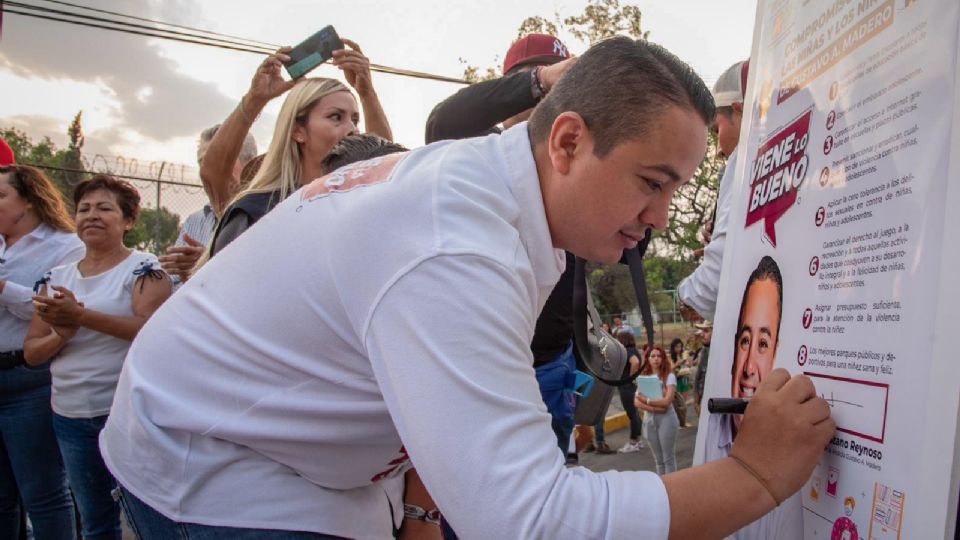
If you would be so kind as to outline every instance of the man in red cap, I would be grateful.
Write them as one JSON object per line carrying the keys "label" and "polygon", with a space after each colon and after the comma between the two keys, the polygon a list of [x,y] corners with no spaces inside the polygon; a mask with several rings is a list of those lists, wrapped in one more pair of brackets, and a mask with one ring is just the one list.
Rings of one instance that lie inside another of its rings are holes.
{"label": "man in red cap", "polygon": [[481,82],[462,89],[436,106],[427,120],[425,140],[427,144],[440,140],[467,138],[501,132],[500,123],[505,129],[527,119],[535,106],[547,93],[573,62],[567,48],[558,38],[543,34],[531,34],[513,43],[507,52],[503,67],[504,77]]}
{"label": "man in red cap", "polygon": [[14,153],[12,149],[4,139],[0,138],[0,166],[5,166],[17,164]]}

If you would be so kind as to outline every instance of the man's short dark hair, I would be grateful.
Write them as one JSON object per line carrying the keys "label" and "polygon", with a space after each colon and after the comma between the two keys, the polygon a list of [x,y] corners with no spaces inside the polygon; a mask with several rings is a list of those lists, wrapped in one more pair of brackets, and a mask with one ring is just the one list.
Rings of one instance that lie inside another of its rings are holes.
{"label": "man's short dark hair", "polygon": [[324,174],[328,174],[339,168],[349,164],[395,153],[409,151],[406,147],[372,134],[359,134],[345,137],[335,146],[331,150],[322,162],[322,170]]}
{"label": "man's short dark hair", "polygon": [[775,339],[779,340],[779,334],[780,322],[782,318],[783,294],[783,278],[777,262],[771,256],[763,256],[749,277],[745,287],[740,308],[736,332],[739,337],[741,326],[743,322],[743,318],[750,287],[756,282],[762,280],[769,280],[773,281],[777,288],[778,294],[778,321],[777,332]]}
{"label": "man's short dark hair", "polygon": [[569,111],[578,113],[584,120],[596,140],[594,155],[602,158],[621,142],[638,139],[646,133],[655,117],[672,105],[692,109],[703,119],[705,126],[712,123],[715,112],[714,101],[708,88],[692,68],[661,46],[644,41],[621,37],[614,37],[598,43],[589,49],[563,76],[534,110],[529,125],[532,140],[536,144],[546,140],[549,135],[554,121],[561,113]]}

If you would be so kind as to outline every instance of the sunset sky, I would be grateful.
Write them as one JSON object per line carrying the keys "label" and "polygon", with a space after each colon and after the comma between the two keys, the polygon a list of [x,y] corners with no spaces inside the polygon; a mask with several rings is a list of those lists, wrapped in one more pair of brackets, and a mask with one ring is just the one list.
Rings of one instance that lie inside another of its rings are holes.
{"label": "sunset sky", "polygon": [[[247,89],[251,75],[263,57],[248,53],[224,50],[25,17],[5,13],[0,48],[0,126],[16,126],[35,138],[45,135],[65,145],[67,124],[78,110],[83,110],[87,153],[195,165],[196,137],[201,130],[223,120]],[[187,1],[126,1],[74,0],[75,3],[273,43],[295,44],[327,24],[333,24],[341,35],[357,41],[373,63],[455,77],[463,75],[459,57],[482,68],[499,63],[524,17],[580,14],[586,0],[520,0],[508,1],[418,0],[402,2],[352,0],[255,2],[223,0]],[[640,6],[651,40],[667,47],[690,63],[710,85],[729,64],[749,56],[756,0],[644,0],[630,3]],[[423,124],[433,106],[461,86],[375,72],[374,81],[398,141],[412,148],[423,144]],[[267,146],[282,97],[271,103],[253,129],[261,150]],[[323,65],[311,75],[340,77],[337,69]],[[585,45],[562,35],[573,53],[583,53]],[[59,9],[65,8],[40,0],[24,0],[32,4]]]}

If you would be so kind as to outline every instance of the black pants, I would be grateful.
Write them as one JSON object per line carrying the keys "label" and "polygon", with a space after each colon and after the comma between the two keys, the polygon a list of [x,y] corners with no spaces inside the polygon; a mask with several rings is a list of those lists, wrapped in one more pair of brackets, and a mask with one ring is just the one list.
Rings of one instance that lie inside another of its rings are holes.
{"label": "black pants", "polygon": [[622,406],[629,419],[630,425],[630,436],[631,440],[636,440],[640,438],[642,434],[642,423],[634,401],[637,390],[635,382],[627,385],[619,386],[618,389]]}

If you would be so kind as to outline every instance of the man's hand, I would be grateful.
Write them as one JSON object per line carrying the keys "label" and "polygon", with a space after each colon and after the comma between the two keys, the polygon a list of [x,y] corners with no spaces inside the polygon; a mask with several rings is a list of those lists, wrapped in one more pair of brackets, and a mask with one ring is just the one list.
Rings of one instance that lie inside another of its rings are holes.
{"label": "man's hand", "polygon": [[186,233],[183,238],[187,245],[168,248],[165,255],[159,257],[158,259],[164,271],[171,275],[177,275],[181,282],[186,282],[192,269],[205,252],[206,247],[191,237]]}
{"label": "man's hand", "polygon": [[246,100],[252,102],[247,107],[259,107],[256,111],[249,110],[243,111],[251,118],[255,117],[266,103],[279,96],[294,86],[295,81],[288,81],[283,78],[281,71],[281,65],[291,59],[286,53],[291,51],[293,47],[282,47],[263,61],[253,76]]}
{"label": "man's hand", "polygon": [[711,242],[713,232],[714,222],[711,220],[702,227],[700,231],[701,243],[704,248]]}
{"label": "man's hand", "polygon": [[542,68],[540,72],[540,82],[545,92],[549,92],[550,90],[560,78],[578,59],[574,57],[572,57],[562,61]]}
{"label": "man's hand", "polygon": [[357,43],[348,39],[340,38],[349,48],[333,51],[333,64],[342,70],[347,81],[357,92],[362,97],[374,92],[369,59],[365,56]]}
{"label": "man's hand", "polygon": [[688,305],[681,300],[678,300],[678,310],[683,320],[688,322],[695,323],[704,320],[702,316],[698,312]]}
{"label": "man's hand", "polygon": [[801,375],[792,376],[783,368],[773,371],[764,379],[747,408],[731,453],[754,469],[768,484],[778,502],[783,501],[798,491],[809,478],[823,451],[836,429],[836,424],[830,417],[830,407],[824,399],[817,397],[814,386],[809,377]]}

